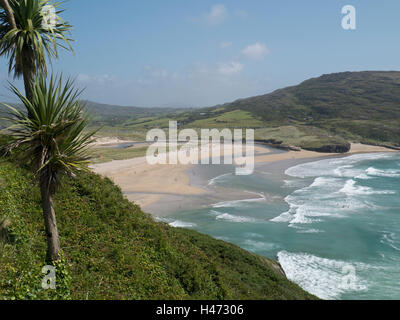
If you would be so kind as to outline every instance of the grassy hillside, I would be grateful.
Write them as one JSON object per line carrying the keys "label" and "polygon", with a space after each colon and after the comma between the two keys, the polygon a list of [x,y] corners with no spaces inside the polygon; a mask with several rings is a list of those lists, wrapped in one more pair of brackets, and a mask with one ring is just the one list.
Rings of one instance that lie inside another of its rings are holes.
{"label": "grassy hillside", "polygon": [[304,81],[300,85],[278,90],[270,94],[236,101],[231,107],[247,110],[260,116],[267,121],[318,121],[336,118],[351,120],[389,120],[400,117],[400,72],[372,72],[349,72],[330,74]]}
{"label": "grassy hillside", "polygon": [[[239,100],[223,106],[224,112],[232,112],[232,110],[239,110],[251,113],[254,118],[263,121],[265,127],[280,127],[284,125],[295,126],[307,136],[307,131],[316,128],[323,130],[317,137],[333,138],[334,140],[343,139],[373,144],[386,144],[394,146],[400,146],[400,72],[390,72],[370,71],[368,72],[348,72],[324,75],[320,77],[304,81],[300,85],[278,90],[270,94]],[[262,138],[268,138],[268,134],[264,134]],[[300,146],[299,141],[293,142]],[[215,108],[221,111],[221,106]]]}
{"label": "grassy hillside", "polygon": [[92,174],[83,174],[76,178],[64,180],[55,201],[61,241],[66,262],[59,266],[57,277],[58,291],[45,291],[41,290],[42,268],[45,264],[46,243],[40,204],[40,194],[28,170],[16,166],[12,161],[0,160],[0,261],[0,299],[215,299],[312,299],[315,298],[285,278],[276,262],[247,252],[235,246],[189,230],[177,229],[155,221],[138,207],[126,200],[119,189],[111,181]]}

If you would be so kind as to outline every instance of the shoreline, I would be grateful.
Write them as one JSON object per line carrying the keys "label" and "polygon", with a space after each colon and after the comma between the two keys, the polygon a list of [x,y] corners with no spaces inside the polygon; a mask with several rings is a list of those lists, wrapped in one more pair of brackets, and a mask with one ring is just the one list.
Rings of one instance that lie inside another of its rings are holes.
{"label": "shoreline", "polygon": [[[93,171],[112,180],[118,185],[129,200],[141,206],[144,211],[159,216],[165,216],[174,212],[193,207],[206,205],[213,201],[227,201],[233,199],[249,199],[249,195],[232,191],[228,192],[218,192],[214,188],[210,188],[196,177],[194,168],[203,165],[149,165],[144,157],[125,160],[118,160],[89,166]],[[284,152],[271,148],[255,146],[255,167],[266,165],[281,167],[287,163],[288,167],[302,163],[332,157],[347,157],[355,154],[376,153],[395,153],[400,151],[381,147],[358,144],[352,144],[351,150],[346,154],[330,153],[321,153],[305,150]],[[231,195],[226,199],[227,194]]]}

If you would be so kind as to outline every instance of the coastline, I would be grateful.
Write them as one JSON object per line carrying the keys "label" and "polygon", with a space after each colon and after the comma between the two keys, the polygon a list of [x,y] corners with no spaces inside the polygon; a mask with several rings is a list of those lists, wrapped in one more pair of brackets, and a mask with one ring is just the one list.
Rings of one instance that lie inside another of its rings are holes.
{"label": "coastline", "polygon": [[[121,160],[92,165],[91,169],[98,174],[110,178],[118,185],[129,200],[139,205],[147,212],[163,216],[186,207],[201,206],[213,201],[236,199],[249,199],[249,194],[231,192],[223,192],[219,194],[215,190],[209,190],[203,181],[198,181],[193,165],[149,165],[144,157]],[[356,154],[368,153],[399,152],[388,148],[358,144],[352,144],[350,152],[344,154],[330,153],[321,153],[305,150],[284,152],[256,145],[255,150],[255,161],[256,167],[271,164],[278,167],[288,167],[301,163],[331,157],[344,157]]]}
{"label": "coastline", "polygon": [[[192,229],[220,240],[234,244],[246,250],[279,262],[289,279],[307,291],[323,299],[354,299],[385,298],[385,280],[372,271],[380,268],[390,270],[385,275],[394,271],[392,259],[397,259],[400,246],[398,221],[400,164],[398,153],[364,153],[356,152],[351,156],[317,157],[257,163],[254,175],[241,177],[235,176],[232,166],[228,174],[219,166],[210,167],[198,166],[188,170],[192,185],[204,186],[208,192],[202,196],[174,197],[166,196],[161,202],[148,206],[153,210],[155,219],[166,223],[173,227]],[[345,266],[352,266],[356,271],[355,288],[340,288]],[[170,215],[158,214],[170,210]],[[217,169],[219,175],[215,178],[216,172],[212,169]],[[399,279],[394,274],[390,279]],[[372,247],[372,251],[364,249]]]}

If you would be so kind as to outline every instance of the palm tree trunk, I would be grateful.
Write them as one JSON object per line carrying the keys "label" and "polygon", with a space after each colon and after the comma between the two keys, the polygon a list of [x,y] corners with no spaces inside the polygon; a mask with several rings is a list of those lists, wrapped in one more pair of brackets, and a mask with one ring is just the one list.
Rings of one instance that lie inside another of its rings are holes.
{"label": "palm tree trunk", "polygon": [[13,29],[17,28],[14,14],[9,4],[8,0],[0,0],[0,4],[4,9],[7,15],[10,25],[11,29]]}
{"label": "palm tree trunk", "polygon": [[45,225],[47,238],[48,252],[48,259],[51,261],[55,261],[59,260],[60,256],[60,244],[58,232],[55,212],[52,197],[48,183],[45,179],[41,179],[40,183],[40,187],[42,200],[42,206]]}
{"label": "palm tree trunk", "polygon": [[25,93],[26,98],[30,101],[32,101],[32,91],[31,87],[32,75],[30,71],[25,69],[28,69],[24,67],[23,76],[24,81]]}
{"label": "palm tree trunk", "polygon": [[[25,91],[25,95],[28,100],[32,102],[33,95],[32,93],[31,82],[33,78],[34,67],[33,63],[32,58],[33,53],[26,47],[25,46],[22,50],[22,63],[23,61],[22,69]],[[32,116],[29,111],[28,116],[30,119]]]}

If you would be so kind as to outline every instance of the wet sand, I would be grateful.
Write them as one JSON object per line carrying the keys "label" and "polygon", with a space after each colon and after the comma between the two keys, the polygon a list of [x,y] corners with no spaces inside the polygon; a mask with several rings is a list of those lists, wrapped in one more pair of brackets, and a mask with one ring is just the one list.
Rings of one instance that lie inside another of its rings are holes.
{"label": "wet sand", "polygon": [[[250,199],[252,195],[237,193],[231,190],[227,192],[217,192],[204,181],[196,181],[195,172],[192,165],[152,165],[148,164],[145,157],[109,162],[90,166],[95,172],[109,178],[119,185],[128,199],[140,205],[145,211],[159,215],[163,215],[192,207],[206,205],[213,201],[222,201],[232,199]],[[321,153],[307,151],[271,152],[271,150],[259,145],[255,146],[255,159],[256,167],[272,163],[281,167],[284,163],[288,167],[295,164],[319,158],[344,156],[363,153],[394,152],[399,152],[388,148],[357,144],[353,144],[350,152],[343,154]]]}

